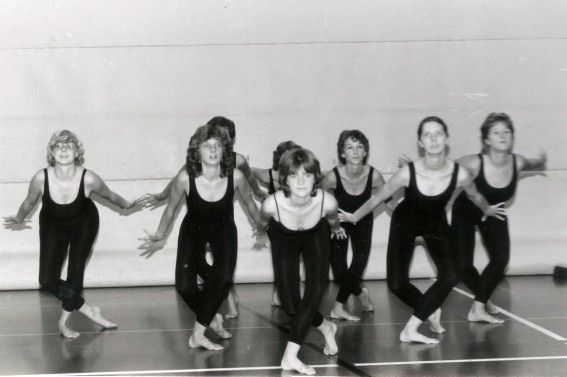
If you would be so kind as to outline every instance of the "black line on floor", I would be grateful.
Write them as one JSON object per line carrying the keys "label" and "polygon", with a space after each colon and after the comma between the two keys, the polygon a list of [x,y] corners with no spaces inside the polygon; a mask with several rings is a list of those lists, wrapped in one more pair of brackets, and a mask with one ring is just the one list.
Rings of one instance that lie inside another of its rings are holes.
{"label": "black line on floor", "polygon": [[[239,309],[243,309],[247,311],[256,317],[271,325],[284,333],[289,334],[289,329],[285,326],[284,326],[257,312],[239,303]],[[337,365],[338,365],[362,377],[372,377],[352,363],[348,362],[337,356],[335,356]],[[325,356],[324,352],[322,348],[310,342],[307,342],[303,344]]]}

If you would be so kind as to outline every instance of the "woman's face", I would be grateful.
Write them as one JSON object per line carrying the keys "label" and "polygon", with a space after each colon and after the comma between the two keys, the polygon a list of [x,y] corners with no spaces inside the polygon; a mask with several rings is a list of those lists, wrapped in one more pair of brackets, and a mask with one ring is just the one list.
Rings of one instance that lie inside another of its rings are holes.
{"label": "woman's face", "polygon": [[199,145],[199,151],[202,163],[210,165],[219,165],[222,159],[223,155],[223,146],[221,141],[215,138],[211,138]]}
{"label": "woman's face", "polygon": [[57,164],[65,165],[70,164],[75,164],[75,159],[78,155],[78,149],[74,142],[70,141],[68,142],[58,142],[54,144],[51,148],[52,152],[51,152],[54,159]]}
{"label": "woman's face", "polygon": [[315,184],[315,176],[313,173],[309,173],[305,171],[303,166],[300,166],[298,170],[294,173],[287,176],[287,184],[292,195],[302,198],[306,197],[311,195],[313,188]]}
{"label": "woman's face", "polygon": [[418,143],[421,147],[425,149],[426,153],[435,154],[444,153],[447,144],[448,138],[442,125],[434,121],[423,123],[422,133],[420,137]]}
{"label": "woman's face", "polygon": [[351,136],[344,142],[342,157],[344,157],[347,163],[355,164],[359,164],[363,162],[365,157],[367,154],[365,147],[359,140],[353,140]]}
{"label": "woman's face", "polygon": [[513,132],[507,127],[505,123],[501,122],[497,122],[491,127],[485,140],[486,145],[491,149],[502,151],[508,151],[512,149],[513,145]]}

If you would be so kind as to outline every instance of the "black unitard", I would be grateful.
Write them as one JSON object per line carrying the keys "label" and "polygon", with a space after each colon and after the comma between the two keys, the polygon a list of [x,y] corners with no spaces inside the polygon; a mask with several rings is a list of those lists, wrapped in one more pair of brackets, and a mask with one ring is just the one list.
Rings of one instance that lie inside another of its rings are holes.
{"label": "black unitard", "polygon": [[[305,230],[290,230],[272,217],[269,224],[268,233],[272,246],[273,258],[280,259],[274,263],[276,286],[284,311],[292,317],[289,341],[301,346],[311,326],[318,327],[323,323],[324,318],[318,310],[328,281],[330,238],[330,229],[327,221],[323,218],[312,228]],[[305,286],[302,298],[300,291],[300,257],[302,255],[305,269]],[[322,215],[324,196],[323,196],[321,206],[321,217]],[[276,205],[280,222],[279,208],[276,200]],[[324,195],[321,189],[320,193]]]}
{"label": "black unitard", "polygon": [[[481,221],[483,215],[482,211],[469,200],[465,193],[461,193],[455,202],[452,212],[452,221],[451,226],[453,247],[457,261],[457,266],[460,278],[475,295],[475,300],[485,304],[503,277],[510,255],[510,240],[507,218],[500,220],[489,216],[485,221]],[[495,188],[489,185],[485,177],[483,156],[479,154],[480,162],[480,170],[474,181],[478,191],[482,194],[491,205],[508,201],[514,196],[517,184],[516,160],[514,156],[512,181],[504,188]],[[475,227],[477,225],[490,260],[480,275],[474,265],[475,233]]]}
{"label": "black unitard", "polygon": [[[450,184],[444,192],[438,195],[428,196],[419,192],[416,180],[415,166],[413,162],[408,164],[410,172],[410,179],[409,186],[405,188],[405,196],[403,201],[397,206],[392,215],[387,253],[387,279],[390,290],[406,304],[414,309],[414,316],[423,321],[433,314],[441,305],[446,298],[457,281],[450,245],[450,231],[446,215],[445,208],[456,186],[459,164],[455,164]],[[437,280],[424,294],[409,281],[409,271],[415,245],[415,240],[418,235],[422,237],[426,243],[427,249],[437,268]]]}
{"label": "black unitard", "polygon": [[[41,287],[55,294],[62,302],[63,309],[69,312],[80,309],[85,302],[81,295],[86,265],[98,232],[99,224],[99,217],[97,208],[90,198],[85,197],[84,183],[85,169],[82,174],[79,190],[76,199],[70,204],[58,204],[52,200],[49,189],[48,169],[44,169],[45,179],[42,200],[42,208],[39,215],[40,233],[40,249],[39,282]],[[61,272],[68,251],[68,259],[67,276],[65,281],[61,280]]]}
{"label": "black unitard", "polygon": [[[332,246],[330,260],[334,278],[341,283],[337,298],[337,302],[345,304],[351,294],[358,296],[363,291],[360,285],[364,271],[367,265],[371,248],[373,224],[373,214],[370,213],[355,224],[349,223],[343,223],[342,225],[346,232],[347,239],[334,239],[330,242]],[[353,213],[371,197],[372,191],[372,179],[374,168],[370,167],[366,185],[364,191],[359,195],[351,195],[344,188],[337,166],[333,170],[336,177],[336,186],[334,193],[340,209],[346,212]],[[347,263],[348,241],[350,237],[352,248],[352,260],[349,268]]]}
{"label": "black unitard", "polygon": [[[228,294],[236,264],[237,252],[237,232],[234,220],[233,201],[234,191],[233,174],[227,178],[227,188],[223,197],[219,201],[210,202],[203,200],[198,192],[194,177],[189,176],[189,194],[186,199],[187,205],[187,213],[183,221],[179,232],[175,279],[176,289],[187,304],[195,312],[197,322],[204,326],[209,326],[218,309]],[[207,242],[210,246],[214,261],[208,272],[200,277],[204,278],[203,290],[199,289],[197,282],[197,276],[205,258],[206,247]]]}

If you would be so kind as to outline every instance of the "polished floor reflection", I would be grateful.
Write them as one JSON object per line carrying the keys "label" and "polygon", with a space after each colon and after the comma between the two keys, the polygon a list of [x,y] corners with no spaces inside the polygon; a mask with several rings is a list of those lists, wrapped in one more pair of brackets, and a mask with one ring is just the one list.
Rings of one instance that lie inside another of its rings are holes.
{"label": "polished floor reflection", "polygon": [[[235,287],[239,298],[239,318],[225,321],[225,327],[235,335],[230,341],[215,340],[225,345],[225,350],[217,352],[188,348],[187,343],[195,317],[171,287],[158,287],[87,289],[84,295],[90,303],[101,306],[104,316],[119,325],[119,329],[102,331],[79,314],[72,316],[71,327],[82,334],[78,339],[70,341],[59,336],[57,327],[60,305],[56,299],[38,291],[0,291],[0,375],[58,374],[87,375],[292,375],[278,368],[286,344],[289,319],[280,309],[270,306],[272,284],[240,284]],[[347,309],[363,318],[360,323],[337,321],[339,354],[332,357],[323,355],[323,339],[317,331],[311,331],[299,356],[306,362],[316,367],[317,375],[366,376],[567,376],[567,284],[554,281],[550,276],[508,277],[499,287],[492,300],[504,310],[499,316],[506,321],[502,326],[467,322],[466,315],[472,301],[464,288],[457,287],[443,306],[442,322],[447,329],[439,345],[406,344],[399,342],[398,335],[411,313],[400,301],[389,293],[384,281],[365,282],[376,310],[372,313],[361,313],[359,304],[351,298]],[[330,284],[321,307],[323,313],[328,315],[337,292],[337,286]],[[424,288],[431,284],[431,280],[415,280],[418,287]],[[427,324],[421,330],[427,332]]]}

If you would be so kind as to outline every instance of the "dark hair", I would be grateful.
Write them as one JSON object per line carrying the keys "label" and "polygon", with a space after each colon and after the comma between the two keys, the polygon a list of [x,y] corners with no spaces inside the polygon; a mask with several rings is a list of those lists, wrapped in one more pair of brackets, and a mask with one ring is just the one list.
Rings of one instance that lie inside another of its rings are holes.
{"label": "dark hair", "polygon": [[344,152],[344,147],[346,142],[349,137],[354,141],[359,141],[364,147],[367,153],[363,160],[363,164],[366,164],[367,162],[369,150],[369,142],[366,136],[359,130],[343,130],[340,135],[337,144],[337,149],[338,159],[342,164],[346,164],[346,159],[342,155]]}
{"label": "dark hair", "polygon": [[234,140],[235,136],[235,123],[231,120],[222,116],[215,116],[206,123],[209,124],[219,126],[225,128],[228,132],[228,134],[231,140]]}
{"label": "dark hair", "polygon": [[315,174],[315,183],[311,195],[316,196],[316,191],[320,186],[322,179],[322,175],[319,162],[315,155],[310,151],[301,147],[299,148],[291,149],[284,153],[280,159],[279,164],[279,184],[286,197],[290,197],[290,190],[287,181],[288,176],[294,174],[303,166],[303,168],[307,173]]}
{"label": "dark hair", "polygon": [[429,116],[425,118],[419,123],[418,130],[417,129],[418,139],[420,139],[421,138],[424,124],[430,122],[435,122],[441,125],[447,137],[448,136],[449,136],[448,128],[444,121],[440,118],[436,116]]}
{"label": "dark hair", "polygon": [[514,128],[513,123],[509,115],[505,113],[499,113],[493,112],[488,115],[481,126],[480,131],[481,129],[481,134],[483,149],[487,147],[485,141],[488,137],[491,128],[500,122],[504,124],[510,130],[513,135],[514,133]]}
{"label": "dark hair", "polygon": [[228,134],[227,130],[216,125],[206,124],[206,125],[199,127],[191,138],[189,144],[187,151],[186,161],[187,171],[189,175],[195,178],[202,174],[201,158],[199,148],[201,144],[212,138],[219,140],[222,144],[221,177],[225,177],[232,174],[235,164],[232,142]]}
{"label": "dark hair", "polygon": [[50,166],[55,166],[55,159],[53,156],[52,152],[56,144],[60,142],[65,143],[71,142],[75,144],[76,148],[75,165],[82,165],[84,162],[84,156],[85,150],[82,143],[78,138],[75,133],[68,130],[61,130],[55,132],[48,143],[47,148],[47,161]]}
{"label": "dark hair", "polygon": [[273,161],[272,170],[277,171],[278,171],[279,167],[279,162],[282,155],[289,150],[296,148],[302,148],[294,142],[292,141],[285,141],[280,143],[279,143],[275,150],[273,152]]}

